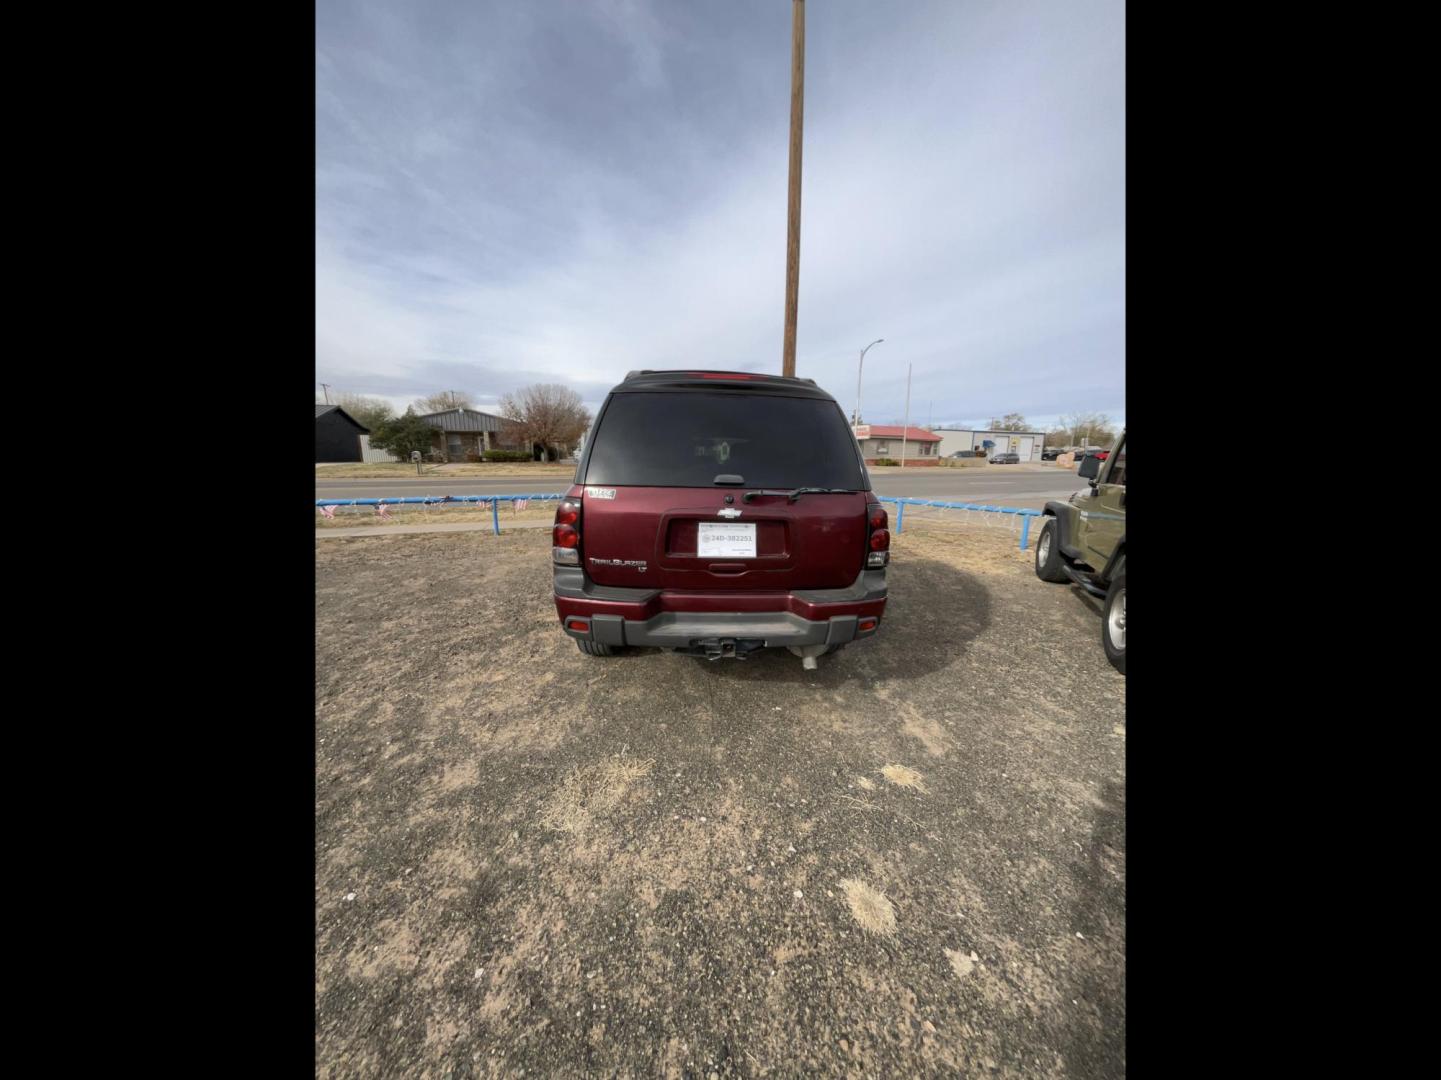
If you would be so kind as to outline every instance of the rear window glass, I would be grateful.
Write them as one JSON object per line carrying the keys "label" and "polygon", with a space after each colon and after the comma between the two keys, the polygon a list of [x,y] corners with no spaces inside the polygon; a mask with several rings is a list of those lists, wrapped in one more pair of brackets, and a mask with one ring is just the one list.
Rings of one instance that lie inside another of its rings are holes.
{"label": "rear window glass", "polygon": [[784,487],[813,486],[861,490],[865,488],[853,435],[837,405],[833,401],[764,395],[698,392],[628,393],[613,395],[593,435],[585,485],[676,486],[711,486],[717,474],[738,474],[746,487]]}

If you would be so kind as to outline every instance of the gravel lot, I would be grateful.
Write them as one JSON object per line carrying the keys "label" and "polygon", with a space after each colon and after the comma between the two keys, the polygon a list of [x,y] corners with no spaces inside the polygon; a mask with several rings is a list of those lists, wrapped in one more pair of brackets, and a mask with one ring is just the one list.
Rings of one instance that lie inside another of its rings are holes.
{"label": "gravel lot", "polygon": [[1009,532],[912,526],[896,540],[887,617],[878,636],[823,659],[814,673],[784,650],[716,663],[646,649],[611,659],[584,657],[559,630],[551,599],[545,531],[317,540],[316,1024],[318,1076],[912,1076],[1121,1077],[1125,1070],[1125,682],[1104,660],[1096,610],[1076,588],[1039,583]]}

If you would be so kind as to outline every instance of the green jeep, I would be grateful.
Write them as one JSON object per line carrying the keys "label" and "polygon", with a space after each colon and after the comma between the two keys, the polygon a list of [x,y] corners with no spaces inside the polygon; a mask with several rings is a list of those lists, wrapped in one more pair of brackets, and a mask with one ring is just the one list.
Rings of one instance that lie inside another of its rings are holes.
{"label": "green jeep", "polygon": [[1104,600],[1102,640],[1106,655],[1119,672],[1125,675],[1125,493],[1126,439],[1124,430],[1105,461],[1089,455],[1082,462],[1077,475],[1089,481],[1089,491],[1073,493],[1068,502],[1048,501],[1043,511],[1042,527],[1036,542],[1036,576],[1047,582],[1072,582]]}

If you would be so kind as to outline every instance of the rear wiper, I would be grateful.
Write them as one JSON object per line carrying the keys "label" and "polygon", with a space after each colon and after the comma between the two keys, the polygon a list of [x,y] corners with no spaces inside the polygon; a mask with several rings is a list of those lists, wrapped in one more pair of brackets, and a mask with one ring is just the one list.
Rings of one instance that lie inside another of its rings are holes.
{"label": "rear wiper", "polygon": [[749,504],[755,497],[765,495],[786,496],[789,503],[796,502],[801,495],[815,493],[850,493],[851,489],[812,487],[801,487],[789,491],[764,489],[764,490],[746,492],[742,498],[742,502]]}

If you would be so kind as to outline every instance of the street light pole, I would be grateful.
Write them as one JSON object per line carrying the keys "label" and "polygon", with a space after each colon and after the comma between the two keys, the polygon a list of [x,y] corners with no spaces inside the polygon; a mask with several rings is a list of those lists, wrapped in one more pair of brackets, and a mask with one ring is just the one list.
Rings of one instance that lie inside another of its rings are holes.
{"label": "street light pole", "polygon": [[868,345],[861,351],[858,366],[858,374],[856,407],[853,419],[853,427],[860,425],[861,391],[861,378],[862,374],[864,357],[867,351],[875,344],[882,343],[885,339],[878,339]]}

